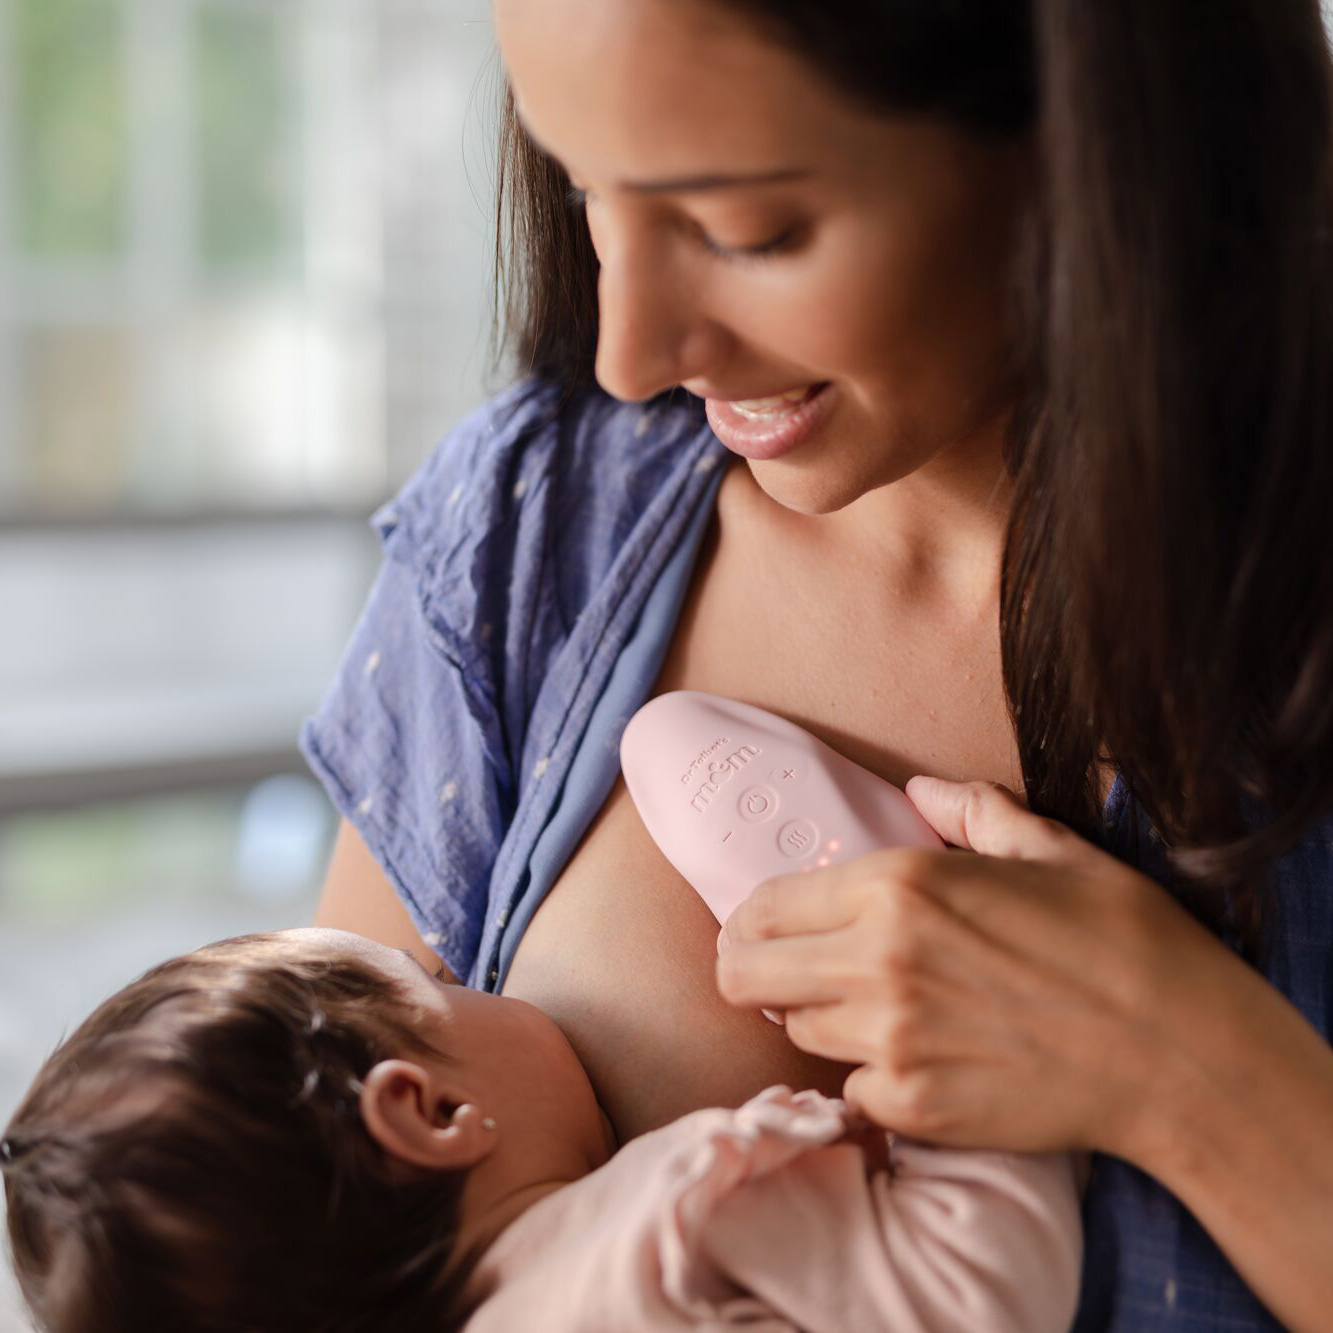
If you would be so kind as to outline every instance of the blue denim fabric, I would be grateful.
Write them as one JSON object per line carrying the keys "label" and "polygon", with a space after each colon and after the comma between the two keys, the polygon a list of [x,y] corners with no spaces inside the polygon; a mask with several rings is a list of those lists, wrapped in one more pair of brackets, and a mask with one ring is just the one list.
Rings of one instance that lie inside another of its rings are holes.
{"label": "blue denim fabric", "polygon": [[[663,571],[687,534],[698,541],[700,506],[711,507],[726,455],[691,399],[676,406],[625,406],[597,393],[566,401],[552,385],[525,381],[477,411],[445,438],[417,476],[373,518],[387,556],[333,685],[300,737],[306,759],[387,873],[423,936],[455,974],[482,988],[496,985],[504,930],[526,889],[533,850],[557,808],[581,740]],[[642,670],[636,679],[645,698],[654,676]]]}
{"label": "blue denim fabric", "polygon": [[[1232,1330],[1279,1330],[1283,1327],[1254,1296],[1194,1217],[1157,1183],[1129,1163],[1110,1157],[1095,1157],[1084,1211],[1086,1234],[1082,1296],[1074,1333],[1114,1330],[1118,1333],[1228,1333]],[[1272,871],[1274,910],[1262,959],[1262,972],[1328,1041],[1333,993],[1333,819],[1316,826]],[[1119,782],[1106,809],[1107,850],[1163,883],[1167,878],[1162,850],[1145,818]]]}
{"label": "blue denim fabric", "polygon": [[[301,737],[305,757],[394,884],[418,929],[456,975],[483,989],[499,985],[526,923],[605,799],[616,776],[618,735],[651,688],[668,647],[727,456],[694,405],[625,406],[596,393],[566,398],[552,385],[531,381],[517,385],[472,415],[447,437],[401,494],[374,518],[387,556],[338,675]],[[1099,1157],[1087,1195],[1084,1290],[1077,1332],[1277,1328],[1195,1221],[1171,1196],[1126,1163]],[[1330,821],[1280,864],[1275,877],[1279,914],[1268,976],[1326,1036],[1333,977],[1333,825]],[[1108,845],[1123,859],[1161,877],[1160,853],[1119,783],[1106,807]]]}

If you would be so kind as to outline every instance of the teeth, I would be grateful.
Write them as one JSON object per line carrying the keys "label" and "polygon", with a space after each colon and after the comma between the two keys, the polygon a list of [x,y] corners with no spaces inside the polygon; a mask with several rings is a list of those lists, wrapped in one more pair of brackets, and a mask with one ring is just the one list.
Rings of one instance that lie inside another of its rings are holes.
{"label": "teeth", "polygon": [[810,385],[802,388],[790,390],[780,395],[750,400],[735,400],[729,405],[741,415],[751,419],[778,414],[787,409],[794,403],[802,402],[809,396]]}

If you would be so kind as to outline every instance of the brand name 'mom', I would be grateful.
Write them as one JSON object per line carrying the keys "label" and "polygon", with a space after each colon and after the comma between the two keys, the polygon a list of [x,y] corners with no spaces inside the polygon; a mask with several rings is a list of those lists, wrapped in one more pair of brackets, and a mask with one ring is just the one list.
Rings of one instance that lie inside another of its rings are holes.
{"label": "brand name 'mom'", "polygon": [[690,801],[691,808],[700,813],[704,813],[719,790],[736,773],[741,771],[760,754],[759,748],[746,744],[724,758],[710,762],[707,777]]}

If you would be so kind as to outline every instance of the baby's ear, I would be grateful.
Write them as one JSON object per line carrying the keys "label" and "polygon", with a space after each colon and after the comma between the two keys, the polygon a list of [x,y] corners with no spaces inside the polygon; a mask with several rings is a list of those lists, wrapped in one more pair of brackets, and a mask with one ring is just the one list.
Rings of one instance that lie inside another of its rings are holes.
{"label": "baby's ear", "polygon": [[475,1104],[455,1104],[428,1069],[410,1061],[392,1058],[375,1065],[365,1077],[360,1097],[361,1116],[369,1132],[387,1153],[416,1166],[437,1171],[471,1168],[490,1154],[498,1137],[494,1122]]}

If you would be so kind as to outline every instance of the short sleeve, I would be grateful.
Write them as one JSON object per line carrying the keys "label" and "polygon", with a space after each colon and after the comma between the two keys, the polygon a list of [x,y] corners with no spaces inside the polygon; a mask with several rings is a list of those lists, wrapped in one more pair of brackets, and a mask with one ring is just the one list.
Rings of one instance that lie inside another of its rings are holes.
{"label": "short sleeve", "polygon": [[394,885],[423,938],[461,979],[494,972],[494,964],[478,957],[488,924],[503,929],[536,838],[550,816],[593,705],[646,597],[695,509],[681,497],[707,492],[721,447],[691,406],[627,406],[594,391],[571,395],[551,381],[523,381],[477,410],[448,435],[397,497],[374,517],[386,558],[336,678],[300,740],[305,757]]}
{"label": "short sleeve", "polygon": [[397,891],[422,936],[456,975],[467,975],[481,938],[489,872],[504,824],[499,775],[486,755],[466,700],[462,673],[440,653],[420,606],[412,573],[405,565],[389,559],[381,570],[333,685],[300,736],[303,753],[339,810],[355,827]]}
{"label": "short sleeve", "polygon": [[342,814],[352,823],[394,886],[423,938],[457,976],[469,975],[484,928],[491,872],[514,805],[510,752],[499,710],[505,683],[496,677],[514,568],[535,563],[516,540],[515,492],[531,442],[548,416],[540,395],[529,388],[505,394],[468,418],[448,436],[402,492],[373,518],[386,556],[334,681],[301,734],[301,750]]}

